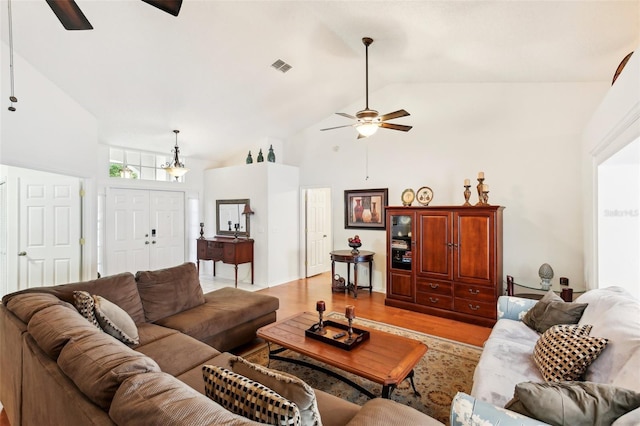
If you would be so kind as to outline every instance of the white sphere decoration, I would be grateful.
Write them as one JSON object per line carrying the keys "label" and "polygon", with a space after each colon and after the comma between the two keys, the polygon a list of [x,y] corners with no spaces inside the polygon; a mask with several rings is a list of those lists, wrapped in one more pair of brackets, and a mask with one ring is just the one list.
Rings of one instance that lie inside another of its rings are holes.
{"label": "white sphere decoration", "polygon": [[538,273],[541,280],[541,288],[544,290],[549,290],[551,287],[551,280],[554,276],[554,272],[550,265],[545,263],[540,266]]}

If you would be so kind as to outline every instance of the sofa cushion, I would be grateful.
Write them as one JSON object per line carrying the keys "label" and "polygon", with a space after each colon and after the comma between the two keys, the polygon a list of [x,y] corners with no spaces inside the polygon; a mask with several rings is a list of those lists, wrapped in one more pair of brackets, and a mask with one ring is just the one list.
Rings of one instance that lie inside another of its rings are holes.
{"label": "sofa cushion", "polygon": [[58,359],[58,364],[60,368],[76,385],[86,396],[103,409],[108,409],[115,392],[123,381],[130,376],[142,373],[160,371],[158,364],[150,358],[129,348],[105,333],[85,336],[67,343],[62,350]]}
{"label": "sofa cushion", "polygon": [[577,324],[588,304],[578,303],[567,303],[550,289],[524,316],[521,321],[531,328],[541,333],[545,332],[550,327],[557,324]]}
{"label": "sofa cushion", "polygon": [[54,295],[46,293],[32,292],[26,292],[28,293],[6,295],[3,299],[3,304],[25,324],[29,323],[32,316],[39,311],[53,305],[62,305],[73,306],[72,304],[62,301]]}
{"label": "sofa cushion", "polygon": [[276,425],[301,425],[300,412],[296,404],[290,401],[263,385],[222,367],[204,365],[203,372],[205,387],[205,392],[207,396],[230,411],[256,421]]}
{"label": "sofa cushion", "polygon": [[[154,341],[159,340],[169,335],[179,333],[179,331],[173,329],[150,323],[141,323],[137,324],[139,339],[139,345],[142,346],[150,343]],[[134,345],[134,349],[136,348]]]}
{"label": "sofa cushion", "polygon": [[109,415],[115,423],[128,426],[159,425],[235,426],[258,426],[258,423],[232,413],[203,395],[197,392],[170,375],[162,373],[155,373],[139,374],[126,379],[118,389],[109,410]]}
{"label": "sofa cushion", "polygon": [[374,426],[403,425],[437,426],[441,426],[442,423],[426,415],[411,407],[399,403],[389,399],[375,398],[367,401],[353,418],[347,425],[350,426]]}
{"label": "sofa cushion", "polygon": [[584,334],[584,330],[590,330],[590,327],[565,325],[550,327],[538,340],[534,348],[534,360],[546,381],[569,381],[581,379],[587,368],[605,348],[608,340],[606,338],[592,337]]}
{"label": "sofa cushion", "polygon": [[307,384],[299,378],[283,372],[276,371],[248,361],[240,357],[236,357],[231,363],[231,369],[236,373],[260,383],[276,392],[283,397],[295,403],[299,407],[302,423],[306,426],[318,426],[322,425],[320,414],[318,408],[314,390]]}
{"label": "sofa cushion", "polygon": [[205,294],[205,303],[160,320],[156,321],[157,324],[178,330],[204,342],[210,337],[277,310],[279,306],[279,299],[275,297],[256,293],[231,287],[226,287]]}
{"label": "sofa cushion", "polygon": [[578,302],[584,302],[589,304],[581,319],[580,324],[586,323],[594,325],[591,334],[607,337],[609,341],[607,348],[588,370],[585,376],[585,380],[593,382],[611,384],[640,392],[640,314],[640,301],[625,290],[619,287],[610,287],[602,289],[590,290],[578,298]]}
{"label": "sofa cushion", "polygon": [[89,293],[85,291],[73,291],[74,304],[79,313],[83,317],[93,325],[99,329],[101,329],[95,314],[95,304],[93,299]]}
{"label": "sofa cushion", "polygon": [[619,417],[630,411],[640,407],[640,394],[630,390],[609,385],[585,382],[542,383],[525,382],[516,385],[513,399],[504,407],[508,409],[550,424],[580,426],[603,425],[609,425]]}
{"label": "sofa cushion", "polygon": [[153,359],[160,366],[161,370],[173,376],[177,376],[197,366],[201,365],[206,361],[220,354],[220,352],[213,348],[189,336],[179,333],[175,333],[149,343],[145,345],[137,346],[136,351],[146,355]]}
{"label": "sofa cushion", "polygon": [[136,273],[136,279],[140,296],[144,310],[145,317],[148,322],[154,322],[161,319],[203,304],[205,301],[197,270],[194,263],[184,263],[183,265],[154,271],[140,271]]}
{"label": "sofa cushion", "polygon": [[34,314],[29,323],[27,329],[38,345],[51,359],[56,360],[65,345],[72,339],[78,339],[85,336],[101,334],[103,332],[97,328],[80,315],[75,309],[67,307],[63,305],[52,305]]}
{"label": "sofa cushion", "polygon": [[139,337],[137,328],[134,322],[128,314],[121,308],[101,296],[93,295],[94,305],[94,311],[96,319],[103,331],[121,341],[128,344],[134,345],[139,343]]}

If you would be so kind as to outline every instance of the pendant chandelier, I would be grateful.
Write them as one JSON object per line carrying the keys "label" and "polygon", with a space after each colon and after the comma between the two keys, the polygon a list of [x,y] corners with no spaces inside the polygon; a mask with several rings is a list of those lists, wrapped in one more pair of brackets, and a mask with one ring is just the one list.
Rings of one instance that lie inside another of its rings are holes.
{"label": "pendant chandelier", "polygon": [[174,155],[173,161],[165,163],[161,167],[177,180],[184,175],[190,170],[185,167],[184,163],[181,162],[179,158],[179,150],[177,138],[179,130],[172,130],[175,134],[175,145],[172,151]]}

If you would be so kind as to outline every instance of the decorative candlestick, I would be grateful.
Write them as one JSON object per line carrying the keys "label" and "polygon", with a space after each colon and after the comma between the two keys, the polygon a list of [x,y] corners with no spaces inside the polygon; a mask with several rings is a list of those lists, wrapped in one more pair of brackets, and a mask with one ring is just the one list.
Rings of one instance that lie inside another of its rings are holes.
{"label": "decorative candlestick", "polygon": [[348,320],[348,337],[345,343],[349,344],[353,342],[354,341],[353,336],[352,322],[355,317],[355,306],[351,305],[347,305],[345,315]]}
{"label": "decorative candlestick", "polygon": [[316,310],[318,311],[319,315],[319,319],[317,333],[323,335],[327,332],[324,328],[323,317],[323,313],[326,309],[326,306],[324,301],[318,301],[316,305]]}
{"label": "decorative candlestick", "polygon": [[204,232],[203,227],[204,229],[204,224],[202,221],[200,224],[200,239],[204,239]]}
{"label": "decorative candlestick", "polygon": [[469,180],[467,179],[465,179],[465,183],[464,187],[465,187],[464,193],[465,203],[464,202],[463,206],[471,206],[470,202],[469,201],[471,193],[470,188]]}
{"label": "decorative candlestick", "polygon": [[482,188],[483,188],[484,176],[484,172],[479,172],[477,180],[478,180],[477,190],[478,196],[478,202],[475,206],[479,206],[483,205]]}
{"label": "decorative candlestick", "polygon": [[483,205],[487,206],[489,205],[488,201],[488,197],[489,191],[483,191],[482,195]]}

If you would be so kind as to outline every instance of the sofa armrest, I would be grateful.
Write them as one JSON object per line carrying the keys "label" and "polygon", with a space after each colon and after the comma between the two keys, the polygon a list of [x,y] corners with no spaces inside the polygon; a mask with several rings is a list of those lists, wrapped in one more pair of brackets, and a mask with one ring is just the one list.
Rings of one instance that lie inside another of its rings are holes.
{"label": "sofa armrest", "polygon": [[533,426],[548,425],[548,424],[506,409],[498,407],[488,402],[482,401],[462,392],[458,392],[452,402],[450,414],[450,426],[473,426],[496,425],[506,426],[510,425],[525,426]]}
{"label": "sofa armrest", "polygon": [[523,298],[512,296],[499,296],[497,304],[497,319],[510,319],[518,321],[522,319],[526,312],[534,306],[538,301],[536,300]]}

